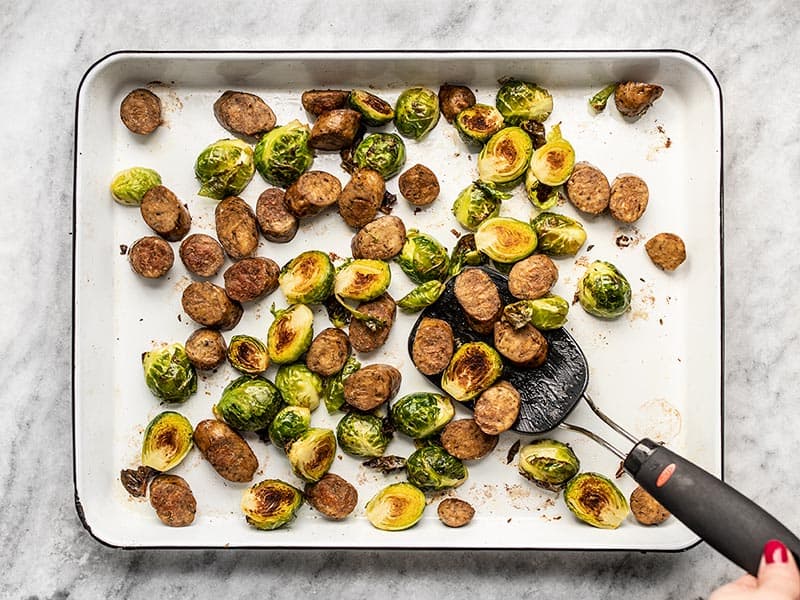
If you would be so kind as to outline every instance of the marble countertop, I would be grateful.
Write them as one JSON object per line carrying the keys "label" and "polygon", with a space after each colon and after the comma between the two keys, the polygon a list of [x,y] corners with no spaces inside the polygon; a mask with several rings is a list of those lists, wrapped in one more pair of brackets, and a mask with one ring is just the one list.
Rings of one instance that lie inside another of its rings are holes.
{"label": "marble countertop", "polygon": [[800,472],[789,460],[797,454],[796,384],[800,371],[792,350],[800,334],[794,283],[786,274],[795,267],[792,235],[800,231],[800,215],[792,182],[800,164],[800,121],[796,99],[800,76],[792,58],[800,41],[800,10],[780,1],[687,3],[672,0],[649,7],[641,3],[541,2],[532,16],[529,2],[509,0],[501,4],[471,0],[423,2],[341,2],[341,11],[307,0],[290,3],[225,3],[202,1],[187,3],[106,2],[57,0],[50,3],[10,3],[0,16],[3,43],[0,64],[5,86],[0,101],[2,139],[15,141],[1,167],[7,192],[0,222],[0,285],[11,292],[2,299],[3,415],[0,430],[1,563],[0,596],[12,598],[119,598],[240,597],[245,595],[362,598],[408,595],[419,598],[447,597],[463,590],[480,597],[509,596],[559,598],[703,598],[718,584],[738,576],[740,571],[704,544],[676,554],[499,552],[125,551],[101,546],[80,525],[73,502],[71,419],[71,269],[73,130],[75,94],[80,77],[95,60],[117,49],[552,49],[675,48],[697,55],[715,72],[723,89],[725,209],[725,476],[729,482],[768,509],[794,531],[800,530],[794,490],[800,488]]}

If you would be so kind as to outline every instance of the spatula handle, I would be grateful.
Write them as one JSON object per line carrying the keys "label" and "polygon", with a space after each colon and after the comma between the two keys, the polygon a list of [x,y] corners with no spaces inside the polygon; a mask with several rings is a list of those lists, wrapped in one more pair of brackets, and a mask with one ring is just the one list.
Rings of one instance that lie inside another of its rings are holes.
{"label": "spatula handle", "polygon": [[645,437],[634,447],[624,461],[625,468],[639,484],[677,518],[719,552],[751,574],[757,574],[763,547],[771,539],[778,539],[791,550],[797,560],[800,555],[800,540],[788,529],[754,502],[706,471],[663,446]]}

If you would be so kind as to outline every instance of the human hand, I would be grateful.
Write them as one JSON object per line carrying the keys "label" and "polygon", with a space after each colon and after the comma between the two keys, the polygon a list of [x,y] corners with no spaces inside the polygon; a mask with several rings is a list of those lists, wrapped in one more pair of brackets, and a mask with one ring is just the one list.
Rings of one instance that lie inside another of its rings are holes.
{"label": "human hand", "polygon": [[800,573],[793,556],[788,550],[784,544],[776,540],[771,540],[765,544],[759,568],[757,577],[748,574],[736,580],[721,587],[712,593],[708,600],[800,600]]}

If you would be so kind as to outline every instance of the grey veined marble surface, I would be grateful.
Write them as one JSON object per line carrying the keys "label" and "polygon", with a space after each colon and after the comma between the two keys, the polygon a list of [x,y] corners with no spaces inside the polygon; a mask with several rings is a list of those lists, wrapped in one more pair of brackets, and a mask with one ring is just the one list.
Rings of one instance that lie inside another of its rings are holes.
{"label": "grey veined marble surface", "polygon": [[0,97],[3,197],[0,227],[3,392],[0,431],[1,563],[0,596],[11,598],[283,597],[346,598],[402,597],[673,598],[705,598],[714,587],[740,572],[703,544],[677,554],[538,552],[123,551],[104,547],[89,536],[79,522],[73,502],[70,381],[73,119],[76,88],[83,73],[97,59],[117,49],[546,49],[677,48],[697,55],[715,72],[722,86],[724,102],[725,256],[725,473],[727,480],[770,510],[794,530],[800,530],[798,448],[800,366],[796,358],[800,327],[795,272],[800,268],[795,237],[800,231],[796,180],[800,177],[800,71],[796,55],[800,40],[800,7],[776,0],[757,2],[549,2],[312,2],[113,2],[7,2],[0,13],[2,93]]}

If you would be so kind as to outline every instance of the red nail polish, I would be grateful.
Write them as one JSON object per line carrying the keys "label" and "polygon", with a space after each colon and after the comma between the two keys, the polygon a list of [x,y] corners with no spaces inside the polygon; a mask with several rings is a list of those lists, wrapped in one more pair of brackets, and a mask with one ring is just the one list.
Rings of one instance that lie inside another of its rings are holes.
{"label": "red nail polish", "polygon": [[786,546],[778,540],[770,540],[765,544],[763,554],[767,564],[771,564],[776,562],[783,563],[788,563],[788,551]]}

